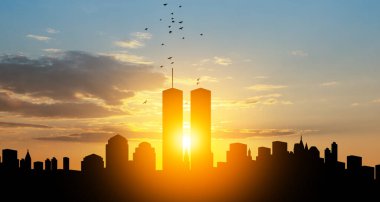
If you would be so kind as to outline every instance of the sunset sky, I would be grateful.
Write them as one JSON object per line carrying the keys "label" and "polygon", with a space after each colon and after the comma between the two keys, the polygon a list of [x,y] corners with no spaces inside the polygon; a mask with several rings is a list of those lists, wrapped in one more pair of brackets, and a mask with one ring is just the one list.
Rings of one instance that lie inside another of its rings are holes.
{"label": "sunset sky", "polygon": [[[205,0],[119,0],[94,0],[86,1],[64,0],[2,0],[0,8],[0,149],[10,148],[19,150],[19,158],[24,157],[28,148],[34,161],[57,157],[62,168],[62,156],[70,156],[72,169],[79,169],[81,159],[86,155],[94,153],[104,156],[107,139],[116,133],[127,137],[130,147],[129,154],[131,158],[136,145],[143,141],[150,142],[157,152],[157,167],[161,169],[162,91],[170,87],[170,67],[174,68],[174,86],[184,91],[184,132],[189,133],[190,90],[200,87],[212,90],[212,150],[214,154],[214,165],[219,161],[225,161],[225,154],[230,143],[239,142],[248,144],[255,159],[259,145],[271,147],[271,142],[277,140],[288,142],[288,150],[293,150],[293,144],[299,141],[301,133],[309,146],[316,145],[324,157],[324,149],[336,141],[339,147],[339,160],[345,162],[348,154],[363,156],[363,163],[372,166],[380,163],[380,1],[376,0]],[[197,87],[197,77],[201,81]]]}

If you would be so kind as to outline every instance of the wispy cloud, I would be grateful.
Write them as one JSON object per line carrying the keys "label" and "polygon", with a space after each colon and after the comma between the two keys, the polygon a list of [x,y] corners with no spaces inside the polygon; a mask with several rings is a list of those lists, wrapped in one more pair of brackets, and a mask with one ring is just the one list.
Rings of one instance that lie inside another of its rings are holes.
{"label": "wispy cloud", "polygon": [[240,100],[228,100],[214,99],[213,104],[214,107],[219,107],[226,108],[230,107],[231,108],[249,108],[254,107],[258,105],[268,105],[266,106],[275,105],[291,105],[294,103],[290,101],[282,99],[282,94],[274,93],[276,94],[269,94],[250,97],[246,99]]}
{"label": "wispy cloud", "polygon": [[125,51],[120,51],[122,52],[114,52],[104,53],[100,53],[100,55],[109,56],[115,59],[116,60],[123,62],[125,62],[137,64],[153,64],[153,62],[152,61],[148,61],[145,57],[136,55],[130,54],[129,53]]}
{"label": "wispy cloud", "polygon": [[213,58],[213,62],[216,64],[224,66],[227,66],[232,64],[232,60],[230,58],[226,57],[220,57],[216,56]]}
{"label": "wispy cloud", "polygon": [[114,45],[125,48],[129,48],[133,49],[143,47],[144,45],[145,44],[137,40],[125,40],[123,41],[116,41],[115,40]]}
{"label": "wispy cloud", "polygon": [[375,103],[380,103],[380,99],[376,99],[371,102]]}
{"label": "wispy cloud", "polygon": [[47,41],[51,40],[51,38],[46,36],[38,35],[37,35],[30,34],[26,35],[26,37],[36,40],[41,41]]}
{"label": "wispy cloud", "polygon": [[302,50],[294,50],[289,53],[293,56],[302,57],[307,57],[309,54],[306,52]]}
{"label": "wispy cloud", "polygon": [[60,31],[49,27],[49,28],[46,29],[46,32],[50,34],[56,34],[60,32]]}
{"label": "wispy cloud", "polygon": [[[192,86],[196,85],[197,81],[197,78],[177,78],[176,77],[175,82],[183,85]],[[199,78],[199,82],[202,83],[216,83],[220,81],[217,78],[208,76],[203,76]]]}
{"label": "wispy cloud", "polygon": [[6,122],[0,122],[0,127],[11,128],[18,128],[22,127],[25,128],[23,127],[32,128],[52,128],[52,127],[44,125],[36,124],[22,123]]}
{"label": "wispy cloud", "polygon": [[58,53],[63,52],[63,50],[54,48],[49,48],[45,49],[41,49],[45,52],[52,53]]}
{"label": "wispy cloud", "polygon": [[327,87],[335,86],[339,84],[339,82],[335,81],[328,81],[330,82],[325,82],[320,84],[320,86]]}
{"label": "wispy cloud", "polygon": [[145,40],[150,40],[152,38],[152,34],[151,33],[143,32],[137,32],[130,34],[138,39]]}
{"label": "wispy cloud", "polygon": [[290,129],[284,128],[286,129],[246,129],[228,130],[224,130],[216,131],[215,133],[215,137],[218,138],[235,138],[239,139],[244,138],[262,138],[266,137],[271,138],[276,137],[287,136],[291,136],[305,134],[311,134],[319,132],[319,130],[309,129],[302,130],[294,129]]}
{"label": "wispy cloud", "polygon": [[258,84],[254,85],[247,87],[247,89],[257,91],[268,91],[282,89],[286,88],[288,87],[284,85],[280,85],[264,84]]}

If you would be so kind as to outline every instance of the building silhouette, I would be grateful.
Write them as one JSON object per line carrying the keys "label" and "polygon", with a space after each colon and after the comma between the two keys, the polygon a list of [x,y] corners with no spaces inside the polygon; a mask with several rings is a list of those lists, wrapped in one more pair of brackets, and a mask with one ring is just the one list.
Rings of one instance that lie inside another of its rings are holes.
{"label": "building silhouette", "polygon": [[54,156],[51,160],[51,168],[53,172],[57,172],[58,168],[58,162],[56,158]]}
{"label": "building silhouette", "polygon": [[213,155],[211,151],[211,91],[201,88],[199,88],[191,91],[191,164],[191,170],[198,171],[210,170],[213,166]]}
{"label": "building silhouette", "polygon": [[28,149],[27,151],[24,161],[25,159],[25,169],[26,171],[30,171],[32,167],[32,160]]}
{"label": "building silhouette", "polygon": [[350,176],[351,177],[355,178],[359,178],[361,176],[362,170],[362,157],[357,156],[353,155],[349,155],[348,157],[347,155],[347,171]]}
{"label": "building silhouette", "polygon": [[63,157],[63,170],[65,171],[69,171],[70,169],[70,161],[68,157]]}
{"label": "building silhouette", "polygon": [[172,172],[183,169],[182,147],[183,129],[183,91],[173,88],[169,88],[171,89],[164,90],[162,96],[162,125],[163,129],[162,150],[162,166],[164,171]]}
{"label": "building silhouette", "polygon": [[238,143],[231,143],[230,146],[229,151],[226,152],[227,163],[230,167],[231,166],[239,168],[244,168],[248,166],[252,161],[252,159],[249,154],[247,150],[247,146],[246,144]]}
{"label": "building silhouette", "polygon": [[94,154],[92,154],[85,157],[84,158],[81,162],[81,170],[84,174],[91,175],[95,175],[100,174],[103,172],[104,168],[104,162],[102,157],[98,155]]}
{"label": "building silhouette", "polygon": [[133,155],[133,159],[134,165],[136,169],[142,172],[148,172],[153,173],[156,169],[156,156],[155,149],[147,142],[141,142],[135,150],[134,154]]}
{"label": "building silhouette", "polygon": [[52,165],[51,160],[47,158],[45,161],[45,171],[50,172],[52,169]]}
{"label": "building silhouette", "polygon": [[17,156],[17,152],[16,150],[8,149],[3,149],[2,152],[2,167],[4,170],[11,171],[16,171],[19,167],[19,161]]}
{"label": "building silhouette", "polygon": [[128,142],[126,138],[120,135],[115,135],[109,139],[107,144],[106,145],[106,169],[110,171],[111,173],[114,172],[126,172],[127,166],[128,168],[129,153],[129,149]]}
{"label": "building silhouette", "polygon": [[[285,142],[278,141],[274,141],[273,143],[272,141],[272,155],[275,157],[280,157],[288,155],[287,143]],[[307,145],[305,149],[307,150]]]}
{"label": "building silhouette", "polygon": [[43,170],[43,162],[39,161],[37,161],[33,163],[34,171],[38,172],[42,172]]}
{"label": "building silhouette", "polygon": [[258,156],[256,158],[257,161],[260,161],[269,160],[269,159],[271,155],[271,149],[266,147],[258,147]]}

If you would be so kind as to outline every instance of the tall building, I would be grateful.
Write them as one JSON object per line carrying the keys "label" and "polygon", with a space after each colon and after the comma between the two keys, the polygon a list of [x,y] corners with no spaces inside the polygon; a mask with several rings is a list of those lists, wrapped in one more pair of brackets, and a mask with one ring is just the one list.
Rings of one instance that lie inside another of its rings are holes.
{"label": "tall building", "polygon": [[332,143],[331,158],[333,159],[331,159],[333,163],[336,163],[338,160],[338,146],[336,142],[334,142]]}
{"label": "tall building", "polygon": [[56,158],[54,156],[51,160],[51,165],[52,163],[51,167],[53,172],[56,172],[58,168],[58,162]]}
{"label": "tall building", "polygon": [[[287,145],[287,144],[288,143],[279,141],[276,141],[272,142],[272,153],[273,151],[272,155],[275,156],[283,156],[288,154]],[[307,146],[306,147],[307,149]]]}
{"label": "tall building", "polygon": [[240,167],[248,165],[249,161],[250,163],[252,159],[250,159],[247,150],[247,146],[246,144],[238,143],[232,143],[231,145],[230,143],[230,148],[228,152],[227,150],[227,163],[231,165],[231,166]]}
{"label": "tall building", "polygon": [[63,170],[65,171],[69,171],[70,167],[70,161],[68,157],[63,157]]}
{"label": "tall building", "polygon": [[25,157],[25,169],[26,171],[30,171],[32,166],[32,162],[30,154],[28,149],[27,152],[27,153]]}
{"label": "tall building", "polygon": [[34,167],[33,165],[35,171],[38,172],[42,172],[43,170],[43,162],[39,161],[37,161],[33,163]]}
{"label": "tall building", "polygon": [[92,154],[85,157],[84,158],[82,162],[81,160],[81,170],[84,174],[88,174],[95,175],[101,173],[103,173],[102,172],[104,168],[104,162],[102,157],[98,155],[94,154]]}
{"label": "tall building", "polygon": [[347,156],[347,170],[349,175],[353,177],[359,177],[361,175],[362,167],[362,157],[351,155],[349,156]]}
{"label": "tall building", "polygon": [[128,164],[129,156],[128,158],[129,152],[128,142],[126,138],[120,135],[115,135],[109,139],[107,144],[106,145],[106,167],[108,171],[114,172],[119,171],[117,172],[123,171],[127,168]]}
{"label": "tall building", "polygon": [[164,90],[162,96],[162,117],[163,130],[162,153],[162,165],[164,171],[173,171],[183,169],[182,146],[183,132],[183,91],[173,88],[169,88],[171,89]]}
{"label": "tall building", "polygon": [[10,171],[14,171],[18,169],[19,167],[19,161],[17,157],[17,152],[16,150],[8,149],[3,149],[2,152],[3,161],[2,162],[2,167],[5,169]]}
{"label": "tall building", "polygon": [[45,171],[51,171],[52,166],[51,163],[50,159],[46,159],[45,162]]}
{"label": "tall building", "polygon": [[258,161],[268,160],[270,157],[271,153],[271,149],[266,147],[258,147],[258,156],[256,158],[257,162]]}
{"label": "tall building", "polygon": [[199,88],[191,91],[191,170],[200,170],[211,169],[213,165],[213,155],[211,151],[211,91],[201,88]]}
{"label": "tall building", "polygon": [[149,144],[151,143],[143,142],[138,145],[138,146],[135,150],[134,154],[133,155],[133,162],[135,166],[136,169],[143,172],[151,172],[155,171],[156,167],[156,156],[155,149]]}

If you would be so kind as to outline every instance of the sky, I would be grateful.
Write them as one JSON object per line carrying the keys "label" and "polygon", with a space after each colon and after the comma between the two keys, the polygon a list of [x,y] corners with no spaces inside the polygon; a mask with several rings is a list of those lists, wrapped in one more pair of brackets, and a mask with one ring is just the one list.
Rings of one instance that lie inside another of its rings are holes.
{"label": "sky", "polygon": [[200,87],[212,90],[212,150],[214,154],[214,162],[225,161],[229,143],[240,142],[247,144],[255,158],[259,146],[271,147],[271,142],[276,140],[288,142],[288,150],[293,150],[293,144],[299,141],[301,134],[309,146],[316,145],[323,158],[325,149],[335,140],[339,147],[339,160],[345,162],[346,156],[352,154],[362,156],[364,164],[373,166],[380,163],[380,79],[380,39],[380,2],[376,0],[238,0],[234,1],[220,0],[143,0],[112,0],[108,1],[98,0],[79,1],[69,0],[15,0],[2,0],[0,12],[0,149],[8,148],[17,149],[21,159],[29,148],[33,161],[41,160],[55,156],[62,167],[62,157],[70,156],[72,169],[80,169],[80,161],[84,156],[95,153],[104,157],[106,141],[117,132],[128,139],[130,158],[139,142],[147,141],[155,148],[157,159],[157,168],[161,169],[162,91],[171,87],[171,68],[174,67],[174,87],[184,91],[184,134],[189,134],[189,102],[191,90]]}

